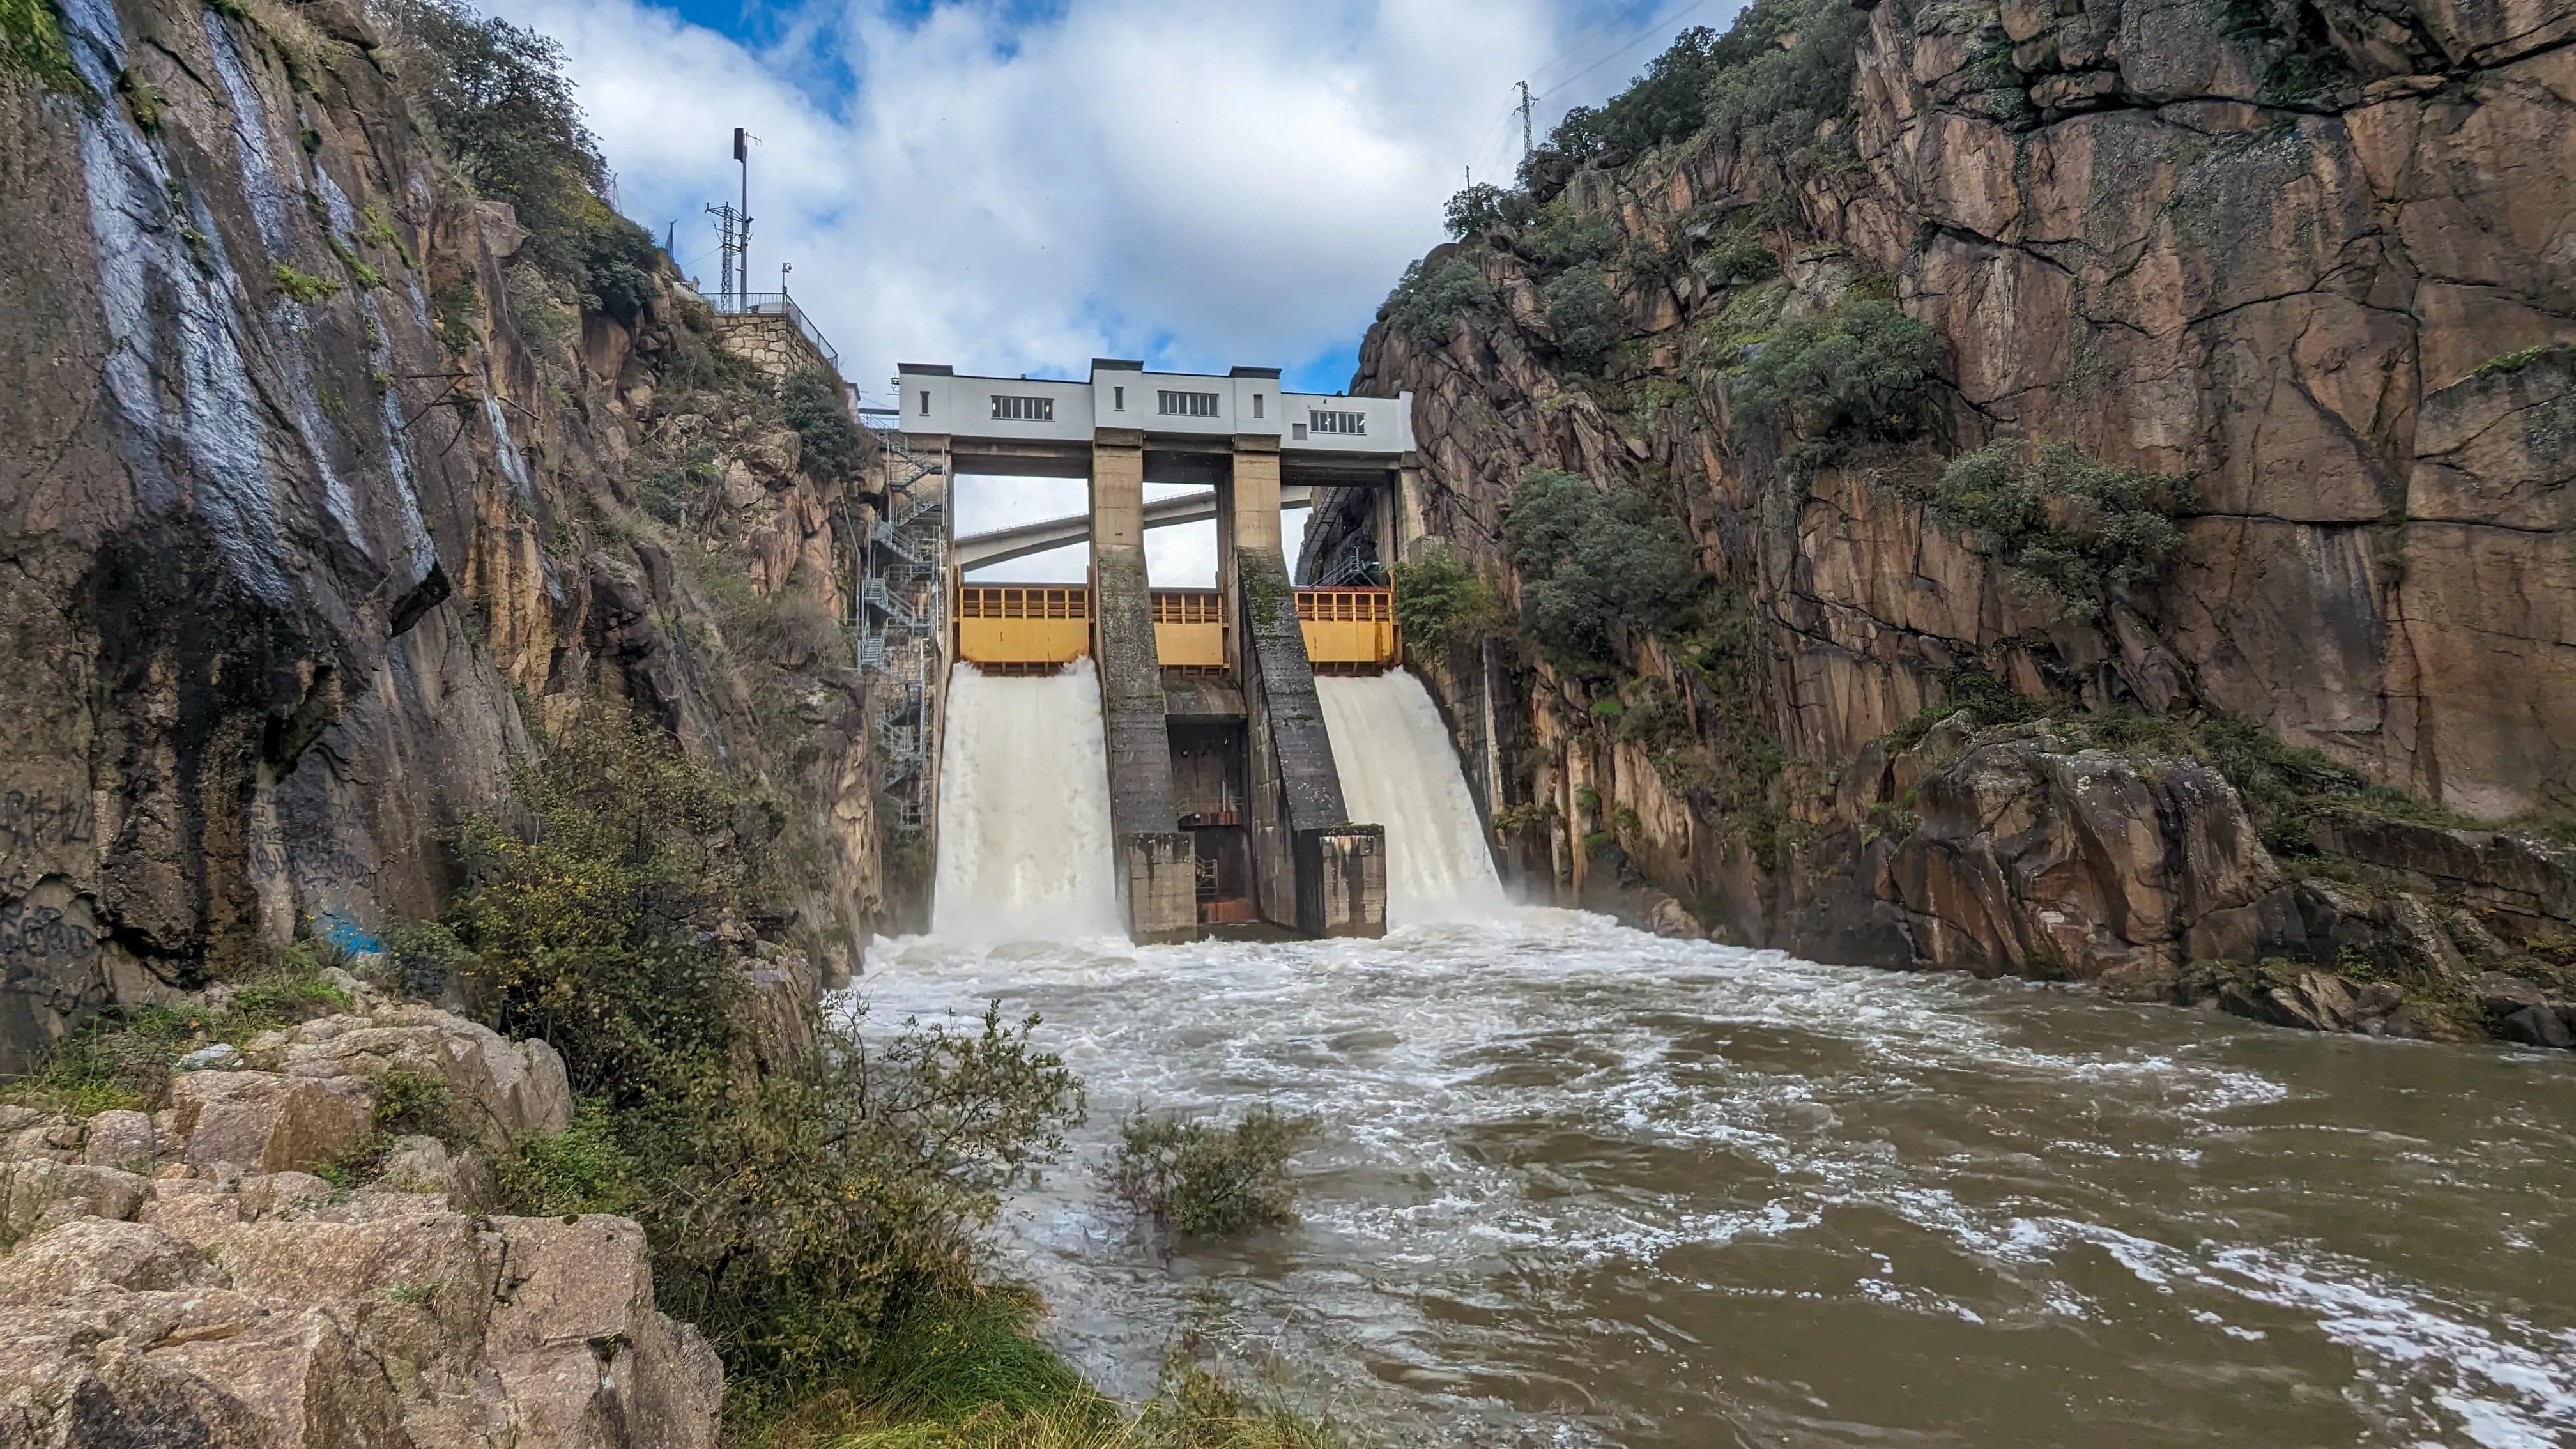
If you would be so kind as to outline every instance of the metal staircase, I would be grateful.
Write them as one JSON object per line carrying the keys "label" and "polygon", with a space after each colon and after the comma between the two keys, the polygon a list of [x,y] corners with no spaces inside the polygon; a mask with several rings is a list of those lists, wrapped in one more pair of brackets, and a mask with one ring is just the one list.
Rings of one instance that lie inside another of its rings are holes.
{"label": "metal staircase", "polygon": [[892,826],[900,833],[918,833],[928,825],[932,806],[929,749],[942,647],[947,542],[944,465],[916,457],[899,431],[875,434],[887,455],[886,515],[874,523],[862,558],[857,593],[857,668],[870,678],[875,735],[883,765],[880,783]]}

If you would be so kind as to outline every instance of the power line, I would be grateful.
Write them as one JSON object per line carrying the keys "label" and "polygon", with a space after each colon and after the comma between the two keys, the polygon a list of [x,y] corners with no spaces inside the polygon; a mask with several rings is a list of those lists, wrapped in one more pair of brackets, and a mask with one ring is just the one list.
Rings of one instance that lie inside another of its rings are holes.
{"label": "power line", "polygon": [[1686,18],[1705,8],[1710,0],[1694,0],[1694,2],[1666,20],[1659,20],[1657,24],[1573,75],[1557,83],[1555,88],[1561,90],[1596,71],[1642,43],[1655,39],[1664,26]]}
{"label": "power line", "polygon": [[1612,21],[1606,19],[1596,22],[1579,32],[1559,53],[1532,70],[1531,75],[1544,77],[1548,70],[1563,62],[1588,45],[1590,41],[1606,33]]}

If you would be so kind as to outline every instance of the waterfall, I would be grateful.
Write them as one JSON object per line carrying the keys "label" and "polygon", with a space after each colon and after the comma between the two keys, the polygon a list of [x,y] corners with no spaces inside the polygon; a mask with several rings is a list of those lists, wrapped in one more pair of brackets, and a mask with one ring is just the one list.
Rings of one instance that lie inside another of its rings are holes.
{"label": "waterfall", "polygon": [[938,788],[938,848],[932,935],[969,941],[1058,940],[1120,934],[1113,870],[1114,852],[1099,685],[1090,660],[1078,660],[1056,676],[988,677],[968,663],[954,666],[947,696]]}
{"label": "waterfall", "polygon": [[1316,683],[1348,811],[1354,821],[1383,825],[1386,832],[1389,924],[1497,916],[1508,904],[1484,838],[1483,827],[1438,710],[1421,682],[1408,672],[1396,671],[1373,677],[1318,676]]}

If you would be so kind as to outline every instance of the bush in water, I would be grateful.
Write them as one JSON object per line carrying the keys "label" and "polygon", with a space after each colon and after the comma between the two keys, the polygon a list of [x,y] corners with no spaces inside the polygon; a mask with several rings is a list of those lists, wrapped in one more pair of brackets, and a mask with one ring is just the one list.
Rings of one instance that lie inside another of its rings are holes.
{"label": "bush in water", "polygon": [[1219,1236],[1294,1223],[1293,1190],[1285,1169],[1289,1158],[1312,1138],[1320,1124],[1312,1116],[1283,1114],[1264,1103],[1231,1124],[1199,1122],[1138,1112],[1121,1122],[1119,1148],[1105,1178],[1111,1195],[1140,1219],[1180,1236]]}

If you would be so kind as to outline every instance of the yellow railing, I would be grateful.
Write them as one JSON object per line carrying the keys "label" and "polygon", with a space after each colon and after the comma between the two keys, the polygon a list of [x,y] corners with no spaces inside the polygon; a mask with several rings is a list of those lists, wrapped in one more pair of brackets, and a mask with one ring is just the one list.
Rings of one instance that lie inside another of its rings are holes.
{"label": "yellow railing", "polygon": [[956,612],[958,657],[971,663],[1007,665],[1060,665],[1090,654],[1091,596],[1088,587],[1059,585],[959,585]]}
{"label": "yellow railing", "polygon": [[1165,668],[1222,669],[1226,664],[1224,631],[1220,595],[1215,590],[1155,590],[1151,597],[1158,661]]}
{"label": "yellow railing", "polygon": [[1384,588],[1297,589],[1296,606],[1310,662],[1320,670],[1361,672],[1388,668],[1400,661],[1399,643],[1392,610],[1392,591]]}

